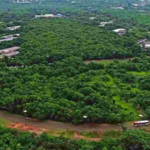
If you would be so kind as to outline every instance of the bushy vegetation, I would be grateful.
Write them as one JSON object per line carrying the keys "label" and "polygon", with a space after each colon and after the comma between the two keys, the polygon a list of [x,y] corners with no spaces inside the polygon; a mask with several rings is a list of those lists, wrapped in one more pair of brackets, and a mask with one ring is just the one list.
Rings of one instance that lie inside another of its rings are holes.
{"label": "bushy vegetation", "polygon": [[1,133],[0,140],[0,144],[1,150],[11,149],[12,150],[24,150],[28,149],[33,150],[51,149],[56,150],[103,150],[133,150],[131,149],[138,150],[149,150],[150,148],[150,134],[144,131],[136,130],[128,130],[125,132],[123,134],[119,139],[105,138],[101,141],[97,142],[90,142],[82,140],[78,141],[74,141],[63,137],[53,137],[44,133],[38,136],[35,134],[27,132],[22,133],[15,130],[9,129],[3,128],[5,127],[0,127],[0,135]]}
{"label": "bushy vegetation", "polygon": [[15,61],[16,65],[25,65],[38,64],[42,61],[47,61],[50,63],[55,61],[64,59],[71,56],[77,56],[87,60],[90,59],[116,58],[121,58],[132,57],[138,55],[141,51],[140,46],[136,43],[137,41],[128,37],[121,37],[116,35],[112,32],[108,32],[100,29],[97,27],[92,27],[88,25],[83,25],[78,23],[74,21],[70,21],[67,19],[56,19],[52,20],[37,20],[33,21],[26,26],[23,31],[22,36],[21,52],[21,56],[17,56],[15,60],[11,60],[10,61],[9,65],[14,65],[13,61]]}
{"label": "bushy vegetation", "polygon": [[[87,122],[120,122],[134,119],[138,119],[138,113],[135,111],[141,109],[145,110],[149,116],[149,100],[148,102],[149,88],[148,80],[149,72],[149,58],[136,58],[127,62],[121,63],[116,61],[106,66],[102,64],[96,64],[92,63],[85,65],[81,58],[75,57],[71,57],[54,63],[49,63],[45,61],[37,65],[37,64],[15,68],[7,67],[5,63],[1,62],[1,87],[1,100],[0,107],[15,113],[22,113],[23,109],[28,109],[28,115],[36,117],[40,119],[52,119],[64,121],[71,121],[75,123],[83,123],[83,114],[88,116]],[[147,71],[144,76],[141,77],[140,72]]]}
{"label": "bushy vegetation", "polygon": [[[5,58],[1,59],[0,68],[0,107],[13,113],[17,113],[21,114],[25,108],[29,113],[26,115],[35,117],[39,119],[51,119],[76,123],[91,122],[103,122],[116,123],[125,121],[138,119],[139,111],[142,111],[146,118],[150,116],[149,100],[149,58],[138,58],[122,63],[115,61],[107,65],[101,63],[97,64],[91,63],[87,65],[83,60],[92,60],[129,58],[139,56],[146,54],[137,42],[138,38],[149,38],[149,30],[150,26],[147,20],[148,14],[131,9],[131,4],[125,5],[118,1],[113,3],[101,1],[94,1],[90,2],[84,1],[82,3],[79,1],[74,4],[69,1],[46,1],[41,4],[36,3],[28,4],[7,3],[3,1],[3,7],[0,14],[0,36],[11,34],[20,33],[21,37],[11,42],[5,42],[1,43],[0,48],[1,49],[13,46],[21,46],[20,54],[12,58]],[[64,14],[64,18],[35,19],[34,15],[41,14],[52,13],[56,15],[58,13]],[[116,35],[112,30],[118,28],[123,28],[127,29],[127,33],[123,36]],[[22,25],[20,29],[15,31],[7,31],[6,26]],[[110,21],[111,19],[114,23],[107,25],[103,28],[98,28],[100,22]],[[123,5],[124,10],[108,9],[108,8],[120,6]],[[87,120],[82,119],[84,115],[88,116]],[[89,17],[97,17],[93,20],[90,20]],[[145,75],[140,76],[142,71]]]}

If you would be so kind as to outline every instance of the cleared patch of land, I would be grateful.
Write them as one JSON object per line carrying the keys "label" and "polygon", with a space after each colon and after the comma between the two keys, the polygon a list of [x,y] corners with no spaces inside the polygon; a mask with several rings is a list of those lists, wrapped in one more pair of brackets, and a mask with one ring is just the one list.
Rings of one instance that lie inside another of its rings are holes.
{"label": "cleared patch of land", "polygon": [[95,60],[85,60],[84,63],[87,64],[91,63],[92,62],[97,63],[101,63],[106,65],[113,62],[115,60],[119,60],[119,62],[125,62],[129,60],[132,60],[134,58],[127,58],[125,59],[109,59]]}

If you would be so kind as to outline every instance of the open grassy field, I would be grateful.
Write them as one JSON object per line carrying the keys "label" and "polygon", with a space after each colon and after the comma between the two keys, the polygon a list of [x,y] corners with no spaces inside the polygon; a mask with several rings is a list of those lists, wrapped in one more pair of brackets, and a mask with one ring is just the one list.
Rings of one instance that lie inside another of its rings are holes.
{"label": "open grassy field", "polygon": [[[115,59],[104,59],[102,60],[85,60],[84,63],[87,64],[91,63],[92,62],[97,63],[101,63],[106,65],[112,63]],[[116,59],[119,60],[119,62],[125,62],[134,58],[127,58],[125,59]]]}

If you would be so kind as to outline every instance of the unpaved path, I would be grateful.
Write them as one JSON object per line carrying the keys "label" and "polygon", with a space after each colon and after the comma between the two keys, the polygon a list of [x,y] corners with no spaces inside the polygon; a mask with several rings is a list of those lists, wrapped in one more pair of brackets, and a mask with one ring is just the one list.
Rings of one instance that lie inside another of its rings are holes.
{"label": "unpaved path", "polygon": [[[38,127],[39,128],[44,128],[49,130],[53,130],[70,131],[97,131],[114,130],[122,130],[122,127],[118,125],[106,124],[87,123],[86,124],[78,125],[74,125],[70,123],[65,123],[54,121],[49,120],[47,121],[39,121],[35,119],[25,119],[25,117],[20,115],[12,114],[5,111],[0,111],[0,118],[5,119],[11,122],[11,123],[15,122],[16,123],[20,123],[29,125]],[[126,125],[128,129],[136,129],[138,128],[133,126],[133,122],[127,122]],[[150,129],[150,126],[145,127],[148,129]]]}

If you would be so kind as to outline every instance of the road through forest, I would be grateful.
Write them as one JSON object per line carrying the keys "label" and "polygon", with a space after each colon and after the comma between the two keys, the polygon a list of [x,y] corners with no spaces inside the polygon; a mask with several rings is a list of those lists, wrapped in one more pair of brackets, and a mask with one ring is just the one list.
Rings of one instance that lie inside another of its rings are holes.
{"label": "road through forest", "polygon": [[[120,125],[104,124],[89,123],[78,125],[74,125],[70,123],[64,123],[50,120],[44,121],[39,121],[35,119],[30,119],[32,118],[25,119],[25,117],[24,116],[8,113],[10,112],[0,110],[0,118],[9,121],[11,123],[20,123],[24,124],[26,123],[28,125],[35,126],[40,128],[44,128],[50,130],[57,130],[68,131],[66,130],[75,131],[98,131],[115,130],[122,130],[122,127]],[[134,121],[125,123],[128,129],[137,129],[137,127],[136,127],[133,126],[133,122]],[[150,129],[150,126],[146,126],[146,129]]]}

